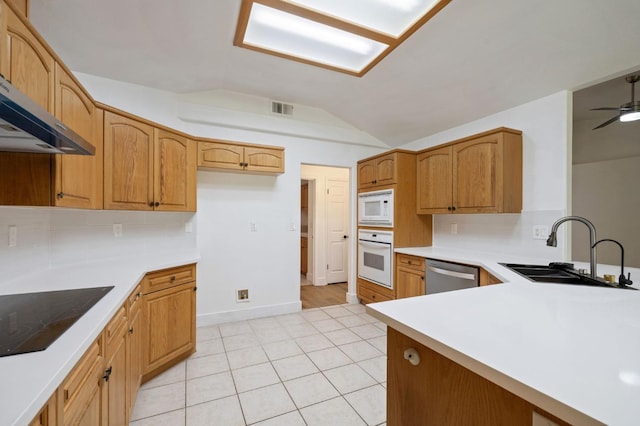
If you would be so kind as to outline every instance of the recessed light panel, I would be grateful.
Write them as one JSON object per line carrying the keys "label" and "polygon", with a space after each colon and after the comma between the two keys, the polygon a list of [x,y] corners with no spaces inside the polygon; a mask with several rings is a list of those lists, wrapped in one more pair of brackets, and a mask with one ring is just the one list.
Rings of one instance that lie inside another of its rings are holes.
{"label": "recessed light panel", "polygon": [[381,43],[323,24],[256,3],[252,7],[243,43],[253,46],[311,61],[356,72],[360,72],[365,66],[386,49],[388,45]]}
{"label": "recessed light panel", "polygon": [[439,0],[369,0],[365,2],[361,0],[289,0],[288,2],[300,5],[359,25],[397,38],[401,35],[430,10],[441,1]]}
{"label": "recessed light panel", "polygon": [[243,0],[234,41],[234,45],[358,76],[363,75],[452,0]]}

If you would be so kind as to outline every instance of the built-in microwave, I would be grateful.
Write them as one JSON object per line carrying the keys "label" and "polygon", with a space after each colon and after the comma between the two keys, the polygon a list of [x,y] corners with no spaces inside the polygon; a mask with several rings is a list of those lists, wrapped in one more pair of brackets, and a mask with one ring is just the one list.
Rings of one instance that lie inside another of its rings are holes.
{"label": "built-in microwave", "polygon": [[360,193],[358,196],[358,224],[362,226],[370,226],[393,227],[394,203],[394,193],[393,189],[382,190]]}

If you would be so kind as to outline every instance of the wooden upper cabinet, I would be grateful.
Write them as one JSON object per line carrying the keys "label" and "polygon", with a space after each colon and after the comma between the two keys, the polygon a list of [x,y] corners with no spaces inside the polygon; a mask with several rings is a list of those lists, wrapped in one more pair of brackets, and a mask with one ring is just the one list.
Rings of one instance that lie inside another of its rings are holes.
{"label": "wooden upper cabinet", "polygon": [[442,148],[428,151],[418,155],[417,160],[418,185],[417,186],[417,207],[418,213],[448,213],[452,204],[452,148],[449,146]]}
{"label": "wooden upper cabinet", "polygon": [[279,174],[284,172],[284,151],[282,148],[272,147],[252,146],[232,143],[200,141],[198,144],[198,167],[234,171],[242,171]]}
{"label": "wooden upper cabinet", "polygon": [[30,1],[28,0],[4,0],[10,2],[14,5],[14,7],[19,14],[27,19],[29,18],[29,6]]}
{"label": "wooden upper cabinet", "polygon": [[418,201],[417,212],[421,214],[444,213],[519,213],[522,208],[522,141],[521,132],[509,129],[501,128],[463,139],[440,148],[427,150],[417,156],[418,177],[417,194]]}
{"label": "wooden upper cabinet", "polygon": [[159,129],[155,129],[154,138],[154,165],[153,169],[154,181],[154,209],[161,211],[196,211],[196,177],[197,173],[196,160],[196,142],[191,141],[184,137]]}
{"label": "wooden upper cabinet", "polygon": [[61,66],[56,63],[55,70],[55,85],[56,89],[55,104],[55,116],[76,133],[96,147],[96,153],[92,156],[70,155],[56,155],[54,169],[54,190],[53,198],[55,206],[64,207],[102,209],[103,148],[102,137],[102,123],[103,111],[96,108],[92,100]]}
{"label": "wooden upper cabinet", "polygon": [[15,87],[43,108],[50,112],[54,112],[54,59],[30,28],[28,28],[10,7],[2,7],[2,14],[6,16],[6,38],[3,42],[2,57],[2,72],[7,80]]}
{"label": "wooden upper cabinet", "polygon": [[104,209],[153,210],[153,135],[153,127],[149,125],[106,111],[104,117]]}
{"label": "wooden upper cabinet", "polygon": [[277,173],[284,173],[284,150],[280,148],[257,147],[251,146],[246,146],[244,149],[244,170],[252,172]]}
{"label": "wooden upper cabinet", "polygon": [[397,183],[397,170],[396,153],[392,153],[362,161],[358,163],[358,188],[367,188],[385,185]]}

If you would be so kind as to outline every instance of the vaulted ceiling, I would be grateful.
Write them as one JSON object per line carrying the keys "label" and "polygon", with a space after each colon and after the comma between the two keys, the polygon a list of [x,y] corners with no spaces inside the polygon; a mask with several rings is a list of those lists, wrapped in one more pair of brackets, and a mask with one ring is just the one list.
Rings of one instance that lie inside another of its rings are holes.
{"label": "vaulted ceiling", "polygon": [[31,21],[72,70],[180,93],[220,90],[239,92],[323,109],[393,147],[562,90],[580,89],[640,68],[640,24],[640,0],[536,0],[455,0],[363,77],[358,78],[232,46],[241,0],[109,0],[31,0]]}

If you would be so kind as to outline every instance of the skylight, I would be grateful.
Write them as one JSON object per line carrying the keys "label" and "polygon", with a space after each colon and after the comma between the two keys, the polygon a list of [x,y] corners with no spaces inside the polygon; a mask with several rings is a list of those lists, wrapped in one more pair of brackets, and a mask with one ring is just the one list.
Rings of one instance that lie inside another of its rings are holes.
{"label": "skylight", "polygon": [[358,76],[364,74],[452,0],[243,0],[238,22],[234,45]]}

